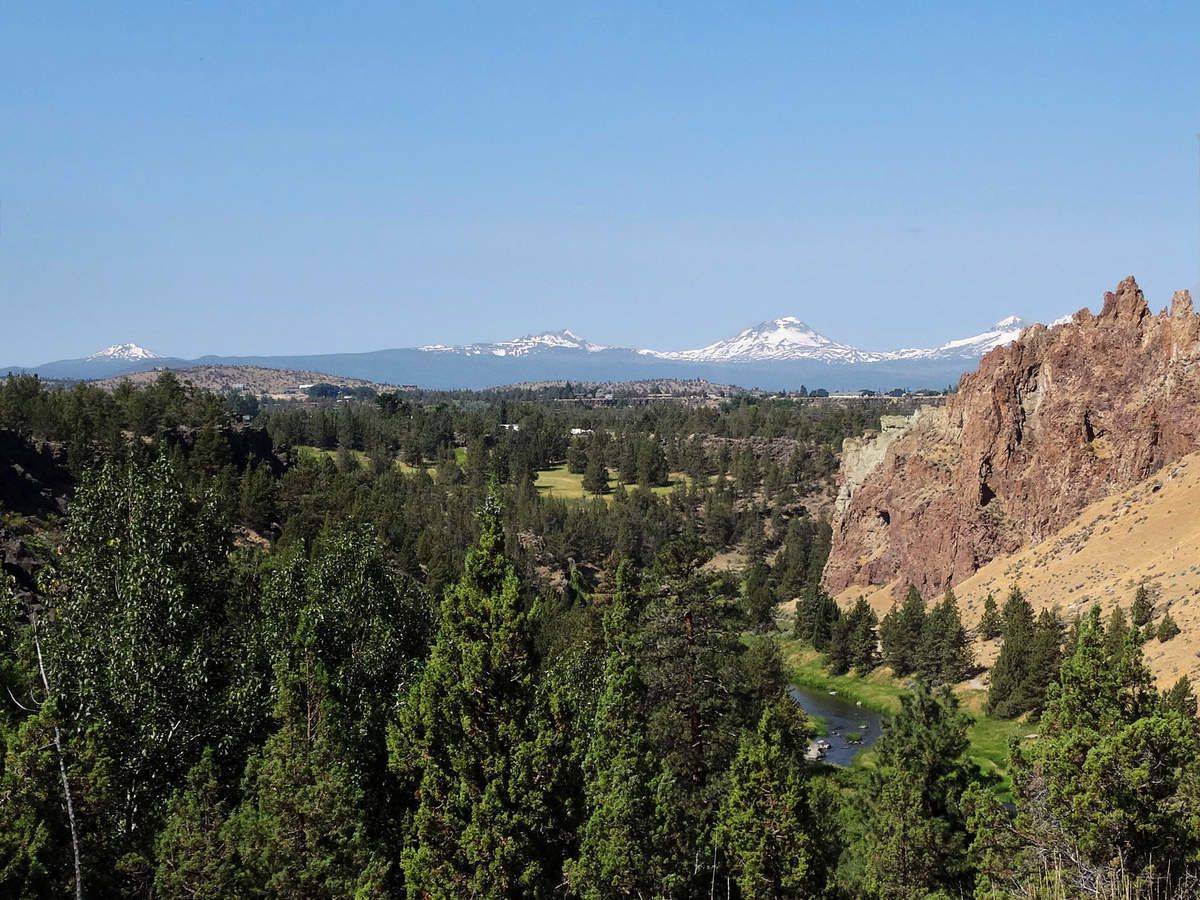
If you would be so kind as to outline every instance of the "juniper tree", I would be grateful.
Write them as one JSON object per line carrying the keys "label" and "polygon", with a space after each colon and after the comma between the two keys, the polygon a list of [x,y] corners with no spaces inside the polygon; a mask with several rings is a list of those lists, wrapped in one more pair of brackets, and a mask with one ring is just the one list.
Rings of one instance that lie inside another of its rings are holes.
{"label": "juniper tree", "polygon": [[1014,747],[1012,766],[1016,806],[1015,817],[993,801],[978,803],[975,856],[983,861],[993,883],[1029,883],[1047,872],[1070,894],[1150,896],[1181,896],[1197,884],[1200,835],[1194,824],[1200,817],[1198,743],[1195,721],[1163,701],[1155,689],[1135,630],[1128,632],[1120,656],[1114,659],[1096,606],[1080,622],[1077,641],[1051,688],[1035,741]]}
{"label": "juniper tree", "polygon": [[540,848],[549,842],[548,802],[529,766],[534,761],[537,735],[531,717],[534,707],[534,680],[537,669],[532,639],[538,609],[525,601],[514,567],[505,556],[498,501],[489,497],[480,515],[480,537],[467,556],[464,573],[442,602],[439,627],[423,672],[401,702],[398,722],[389,735],[391,766],[418,799],[402,861],[409,896],[546,896],[562,874],[545,869]]}
{"label": "juniper tree", "polygon": [[1131,618],[1133,625],[1139,628],[1144,628],[1150,621],[1153,615],[1154,605],[1150,598],[1149,593],[1144,584],[1137,588],[1131,607]]}
{"label": "juniper tree", "polygon": [[994,640],[1002,635],[1002,620],[993,594],[989,592],[985,600],[978,630],[981,638],[985,640]]}
{"label": "juniper tree", "polygon": [[1169,612],[1165,612],[1156,630],[1156,637],[1161,642],[1169,641],[1180,633],[1179,627]]}
{"label": "juniper tree", "polygon": [[972,873],[964,857],[968,839],[961,796],[979,776],[975,767],[964,759],[969,721],[947,687],[933,694],[920,684],[913,693],[901,696],[901,710],[876,745],[877,759],[859,796],[862,806],[863,828],[855,853],[863,867],[857,895],[887,898],[914,898],[930,896],[957,896],[970,893]]}
{"label": "juniper tree", "polygon": [[816,896],[824,885],[820,854],[815,844],[804,755],[812,730],[802,712],[790,698],[783,694],[765,708],[755,729],[744,732],[729,771],[727,793],[718,818],[715,839],[742,898],[805,896]]}
{"label": "juniper tree", "polygon": [[604,671],[602,692],[596,707],[589,745],[583,767],[586,814],[576,858],[567,864],[568,880],[574,893],[586,898],[647,895],[655,890],[650,856],[654,802],[650,787],[658,764],[647,734],[646,693],[634,630],[633,595],[629,566],[623,562],[617,570],[616,588],[604,617],[605,643],[608,653]]}

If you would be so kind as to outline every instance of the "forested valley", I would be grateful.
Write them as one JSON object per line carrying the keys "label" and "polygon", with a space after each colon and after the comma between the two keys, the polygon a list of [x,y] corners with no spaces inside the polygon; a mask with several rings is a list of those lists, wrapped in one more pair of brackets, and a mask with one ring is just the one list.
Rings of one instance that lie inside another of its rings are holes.
{"label": "forested valley", "polygon": [[[1143,659],[1148,600],[1134,596],[1129,616],[1036,617],[1017,588],[980,627],[1001,646],[985,714],[1019,723],[1003,771],[984,770],[968,750],[972,714],[951,687],[979,673],[953,597],[910,596],[881,618],[864,602],[842,609],[819,587],[830,538],[827,516],[842,439],[879,427],[881,414],[907,410],[888,401],[816,402],[743,396],[704,406],[670,402],[573,407],[552,392],[406,393],[288,407],[196,391],[167,372],[148,388],[49,387],[28,376],[0,383],[0,428],[15,484],[0,512],[6,611],[0,629],[0,895],[18,897],[561,897],[924,898],[1195,897],[1200,891],[1200,727],[1190,684],[1159,691]],[[787,646],[812,650],[832,676],[889,669],[904,691],[880,741],[848,769],[805,759],[822,726],[792,700]]]}

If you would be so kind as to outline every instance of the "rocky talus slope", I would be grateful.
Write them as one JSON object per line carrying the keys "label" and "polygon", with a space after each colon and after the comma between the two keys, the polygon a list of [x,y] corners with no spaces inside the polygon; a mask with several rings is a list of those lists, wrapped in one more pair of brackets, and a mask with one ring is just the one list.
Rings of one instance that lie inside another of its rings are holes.
{"label": "rocky talus slope", "polygon": [[900,593],[911,583],[929,597],[968,578],[990,562],[1055,535],[1089,505],[1143,481],[1200,446],[1200,320],[1186,291],[1175,294],[1170,309],[1154,315],[1132,276],[1107,295],[1099,315],[1081,309],[1066,325],[1028,327],[1016,343],[991,351],[942,408],[924,412],[900,435],[891,434],[876,466],[862,472],[863,448],[855,446],[849,455],[857,470],[847,479],[823,584],[835,596],[885,586]]}

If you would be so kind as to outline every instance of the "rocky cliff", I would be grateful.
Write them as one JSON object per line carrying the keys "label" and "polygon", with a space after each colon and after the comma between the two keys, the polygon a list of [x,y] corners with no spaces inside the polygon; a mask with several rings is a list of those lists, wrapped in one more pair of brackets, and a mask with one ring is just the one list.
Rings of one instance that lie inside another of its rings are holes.
{"label": "rocky cliff", "polygon": [[825,588],[835,595],[855,586],[892,585],[899,591],[911,583],[928,596],[966,578],[993,559],[1051,536],[1091,503],[1134,484],[1200,446],[1200,321],[1186,292],[1175,294],[1170,309],[1154,315],[1132,276],[1106,295],[1099,315],[1081,309],[1066,325],[1028,327],[1016,343],[991,351],[942,408],[925,412],[888,444],[877,465],[864,474],[859,455],[851,454],[852,473],[843,473],[844,498],[835,521],[831,554],[824,575]]}

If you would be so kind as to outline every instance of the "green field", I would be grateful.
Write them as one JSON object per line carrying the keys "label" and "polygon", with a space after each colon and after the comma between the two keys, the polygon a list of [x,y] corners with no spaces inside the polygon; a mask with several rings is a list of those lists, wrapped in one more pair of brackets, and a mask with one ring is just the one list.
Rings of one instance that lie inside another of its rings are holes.
{"label": "green field", "polygon": [[[836,690],[840,696],[888,716],[900,710],[900,695],[906,691],[904,685],[883,667],[864,677],[852,675],[832,676],[824,668],[821,655],[810,647],[790,638],[780,638],[780,646],[792,681],[803,686],[826,690]],[[1020,720],[993,719],[982,712],[986,692],[959,686],[954,689],[963,710],[972,716],[973,722],[968,731],[969,748],[968,755],[986,772],[995,774],[1007,782],[1010,739],[1029,733],[1031,726]],[[856,759],[856,763],[870,765],[871,752],[867,750]]]}
{"label": "green field", "polygon": [[[535,487],[543,494],[561,499],[582,499],[590,495],[585,492],[582,484],[583,478],[582,474],[575,474],[568,471],[567,466],[564,464],[537,472]],[[670,494],[678,485],[689,483],[688,477],[682,473],[671,473],[669,477],[670,481],[668,485],[651,487],[650,491],[655,494],[662,495]],[[609,469],[609,491],[616,486],[616,473]],[[603,495],[606,499],[611,500],[612,494]],[[627,485],[628,490],[634,490],[634,485]]]}

